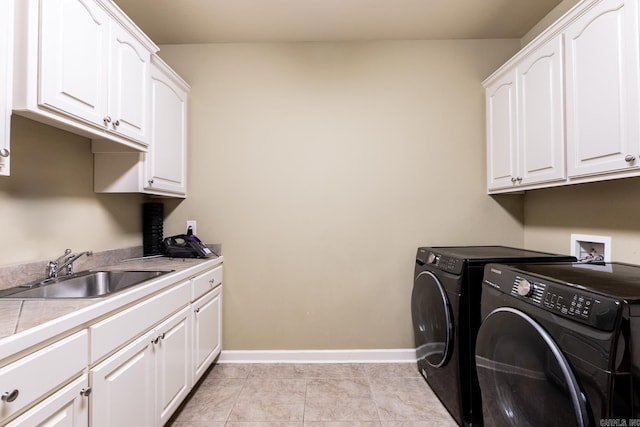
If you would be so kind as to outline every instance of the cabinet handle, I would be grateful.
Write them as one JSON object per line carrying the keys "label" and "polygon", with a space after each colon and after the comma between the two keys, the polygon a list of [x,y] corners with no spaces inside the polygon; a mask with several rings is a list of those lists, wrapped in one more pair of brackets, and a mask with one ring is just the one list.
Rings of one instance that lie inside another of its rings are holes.
{"label": "cabinet handle", "polygon": [[106,127],[112,120],[110,116],[107,116],[103,118],[103,120]]}
{"label": "cabinet handle", "polygon": [[212,280],[209,280],[210,287],[213,287],[215,283],[215,279],[210,279]]}
{"label": "cabinet handle", "polygon": [[200,308],[196,308],[194,311],[196,314],[200,312]]}
{"label": "cabinet handle", "polygon": [[17,389],[12,390],[14,391],[2,393],[1,400],[5,402],[10,403],[16,400],[19,394],[19,390]]}
{"label": "cabinet handle", "polygon": [[88,397],[91,393],[92,392],[92,388],[90,387],[85,388],[81,389],[80,394],[81,396]]}
{"label": "cabinet handle", "polygon": [[152,345],[153,344],[157,344],[162,338],[162,341],[165,337],[166,336],[165,333],[160,333],[156,338],[151,340]]}
{"label": "cabinet handle", "polygon": [[0,157],[9,157],[10,153],[9,149],[3,148],[1,149],[0,150]]}
{"label": "cabinet handle", "polygon": [[636,160],[636,157],[632,155],[626,155],[624,159],[626,161],[624,162],[630,163]]}

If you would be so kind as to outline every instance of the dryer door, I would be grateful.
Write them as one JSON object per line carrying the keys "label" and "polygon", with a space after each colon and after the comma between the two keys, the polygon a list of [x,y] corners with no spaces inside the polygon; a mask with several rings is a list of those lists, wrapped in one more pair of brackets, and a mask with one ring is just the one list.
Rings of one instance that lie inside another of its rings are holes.
{"label": "dryer door", "polygon": [[451,307],[445,290],[439,279],[432,273],[428,271],[423,271],[415,278],[412,296],[412,310],[417,358],[419,360],[423,359],[430,365],[437,368],[447,363],[453,347],[453,323]]}
{"label": "dryer door", "polygon": [[552,337],[535,321],[528,315],[512,308],[503,307],[495,310],[488,315],[481,325],[476,342],[476,367],[481,390],[484,422],[485,426],[589,426],[590,420],[585,399],[569,364]]}

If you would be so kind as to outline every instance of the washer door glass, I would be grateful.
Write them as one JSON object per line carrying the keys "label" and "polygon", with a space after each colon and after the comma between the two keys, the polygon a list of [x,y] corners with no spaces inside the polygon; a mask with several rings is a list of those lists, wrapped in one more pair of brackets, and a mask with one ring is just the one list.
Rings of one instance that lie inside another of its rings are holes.
{"label": "washer door glass", "polygon": [[586,402],[568,362],[549,334],[527,314],[511,308],[499,308],[490,313],[482,323],[478,334],[476,346],[476,364],[483,408],[484,426],[585,426],[590,425]]}
{"label": "washer door glass", "polygon": [[441,367],[448,361],[453,345],[453,323],[450,305],[445,290],[437,277],[431,272],[423,271],[415,279],[412,297],[412,313],[418,359],[424,359],[430,365],[434,367]]}

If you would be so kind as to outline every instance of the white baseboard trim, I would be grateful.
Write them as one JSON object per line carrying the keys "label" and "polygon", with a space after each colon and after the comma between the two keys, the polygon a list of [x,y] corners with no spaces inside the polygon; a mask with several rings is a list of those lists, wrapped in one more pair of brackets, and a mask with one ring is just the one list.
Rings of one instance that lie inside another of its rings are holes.
{"label": "white baseboard trim", "polygon": [[416,362],[416,350],[412,348],[408,349],[393,349],[351,350],[250,350],[246,351],[240,350],[230,350],[222,351],[217,363],[339,363],[407,363]]}

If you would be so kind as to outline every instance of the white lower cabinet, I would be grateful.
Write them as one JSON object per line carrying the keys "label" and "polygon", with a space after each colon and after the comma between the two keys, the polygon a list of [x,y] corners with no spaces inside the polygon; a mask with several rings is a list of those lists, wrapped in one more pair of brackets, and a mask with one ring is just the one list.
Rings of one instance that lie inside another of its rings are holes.
{"label": "white lower cabinet", "polygon": [[81,331],[58,341],[21,358],[14,362],[0,369],[0,394],[4,395],[0,403],[0,425],[4,425],[5,421],[14,417],[55,392],[66,383],[82,374],[88,365],[88,343],[86,331]]}
{"label": "white lower cabinet", "polygon": [[159,425],[164,425],[189,393],[192,385],[191,365],[191,323],[190,308],[186,307],[159,326],[156,332],[156,369],[157,409]]}
{"label": "white lower cabinet", "polygon": [[8,427],[29,426],[54,427],[85,427],[89,425],[89,404],[88,397],[90,394],[90,390],[88,386],[88,376],[85,374],[64,387],[60,390],[31,409],[21,416],[5,425]]}
{"label": "white lower cabinet", "polygon": [[92,385],[90,419],[90,424],[95,427],[102,426],[122,426],[153,427],[155,419],[154,414],[154,398],[156,387],[154,367],[154,345],[152,341],[155,337],[155,333],[152,329],[90,371],[90,381]]}
{"label": "white lower cabinet", "polygon": [[222,286],[218,286],[213,290],[209,292],[192,304],[193,311],[194,339],[194,382],[200,378],[221,352],[222,298]]}
{"label": "white lower cabinet", "polygon": [[91,419],[91,426],[111,426],[115,427],[127,425],[144,426],[164,425],[190,391],[191,382],[190,367],[189,307],[185,307],[167,320],[141,336],[132,343],[91,370],[91,384],[93,385]]}

